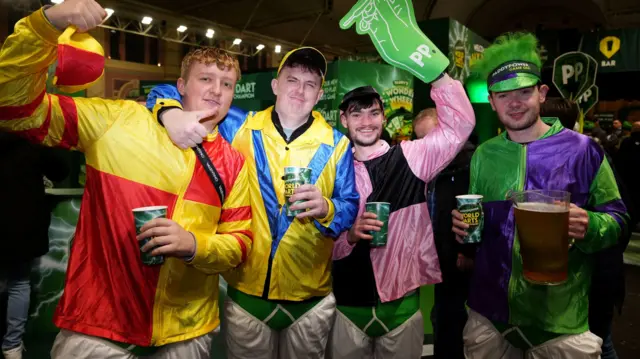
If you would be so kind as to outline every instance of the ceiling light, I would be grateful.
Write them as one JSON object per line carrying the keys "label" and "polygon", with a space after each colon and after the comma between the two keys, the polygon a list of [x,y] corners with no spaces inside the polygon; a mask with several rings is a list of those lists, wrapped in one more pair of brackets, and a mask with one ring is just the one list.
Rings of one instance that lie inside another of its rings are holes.
{"label": "ceiling light", "polygon": [[152,18],[148,16],[144,16],[141,22],[143,23],[141,24],[147,25],[152,24],[150,23],[154,20]]}
{"label": "ceiling light", "polygon": [[206,37],[209,38],[213,38],[215,31],[212,29],[208,29],[206,33]]}
{"label": "ceiling light", "polygon": [[109,8],[105,8],[105,10],[107,13],[107,18],[106,16],[105,20],[112,16],[114,12],[114,10]]}
{"label": "ceiling light", "polygon": [[241,40],[243,39],[237,38],[233,41],[233,45],[241,45],[239,44],[243,41]]}
{"label": "ceiling light", "polygon": [[187,29],[187,27],[183,25],[180,25],[177,29],[177,31],[181,33],[186,31]]}
{"label": "ceiling light", "polygon": [[256,48],[259,52],[260,50],[264,49],[265,46],[263,44],[259,44]]}
{"label": "ceiling light", "polygon": [[276,45],[275,48],[275,53],[280,53],[281,51],[281,45]]}

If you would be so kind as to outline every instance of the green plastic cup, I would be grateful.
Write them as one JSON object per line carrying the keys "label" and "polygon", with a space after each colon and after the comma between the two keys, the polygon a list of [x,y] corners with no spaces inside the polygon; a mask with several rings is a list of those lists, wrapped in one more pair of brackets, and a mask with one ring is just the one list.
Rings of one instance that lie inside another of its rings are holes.
{"label": "green plastic cup", "polygon": [[466,195],[462,195],[456,196],[458,211],[462,214],[464,223],[469,225],[466,236],[463,239],[463,243],[479,243],[481,240],[481,235],[484,219],[482,204],[483,195],[476,195],[468,194]]}
{"label": "green plastic cup", "polygon": [[[310,184],[312,171],[310,168],[302,167],[295,167],[292,166],[284,168],[285,195],[286,205],[286,216],[293,217],[305,211],[303,210],[298,210],[294,211],[290,210],[290,206],[293,205],[290,201],[290,198],[294,193],[297,188],[305,184]],[[298,204],[305,201],[297,201],[293,204]]]}
{"label": "green plastic cup", "polygon": [[[153,219],[158,218],[166,218],[167,212],[167,206],[152,206],[133,209],[133,212],[137,236],[142,232],[140,230],[144,224]],[[151,250],[147,252],[140,251],[143,264],[151,266],[154,265],[160,265],[164,263],[164,256],[151,256],[150,254]],[[139,247],[141,248],[149,241],[154,238],[152,237],[139,241]]]}
{"label": "green plastic cup", "polygon": [[365,206],[366,212],[372,213],[376,215],[379,221],[383,222],[383,225],[380,231],[371,231],[370,233],[373,238],[370,243],[371,247],[381,247],[386,246],[387,242],[388,234],[388,224],[390,212],[390,203],[386,202],[368,202]]}

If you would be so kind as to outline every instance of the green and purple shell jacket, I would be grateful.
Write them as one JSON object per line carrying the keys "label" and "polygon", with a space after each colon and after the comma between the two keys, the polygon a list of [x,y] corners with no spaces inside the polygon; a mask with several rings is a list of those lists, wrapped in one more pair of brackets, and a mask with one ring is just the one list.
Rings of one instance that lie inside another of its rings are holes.
{"label": "green and purple shell jacket", "polygon": [[[622,201],[610,166],[601,148],[588,137],[564,128],[557,120],[545,135],[532,143],[520,144],[509,140],[505,132],[479,146],[472,159],[470,193],[484,195],[484,225],[481,245],[476,256],[469,300],[471,308],[494,322],[529,327],[557,334],[581,333],[588,330],[588,298],[592,269],[592,259],[590,254],[614,245],[627,219],[626,209]],[[589,224],[586,236],[569,250],[568,279],[564,284],[553,286],[533,285],[524,280],[518,239],[515,227],[513,204],[507,198],[512,191],[533,190],[538,189],[563,190],[571,193],[571,202],[588,211]]]}

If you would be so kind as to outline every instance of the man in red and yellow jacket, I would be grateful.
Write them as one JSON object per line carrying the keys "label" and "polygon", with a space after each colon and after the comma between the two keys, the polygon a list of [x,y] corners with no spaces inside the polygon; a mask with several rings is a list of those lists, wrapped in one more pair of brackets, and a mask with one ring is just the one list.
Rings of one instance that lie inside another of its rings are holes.
{"label": "man in red and yellow jacket", "polygon": [[[81,33],[96,27],[107,14],[94,0],[68,0],[58,5],[44,8],[19,21],[0,52],[0,130],[14,132],[36,143],[85,152],[87,167],[87,178],[78,225],[71,249],[64,291],[53,321],[62,329],[52,351],[52,357],[130,358],[141,355],[157,358],[209,358],[211,334],[219,325],[218,304],[218,274],[236,267],[244,261],[252,246],[250,201],[244,159],[218,133],[216,124],[229,110],[240,71],[237,60],[219,49],[198,49],[184,57],[178,88],[184,93],[185,108],[201,111],[208,132],[202,146],[220,177],[224,195],[220,196],[194,151],[177,148],[146,108],[132,101],[113,101],[97,98],[73,98],[45,93],[47,68],[58,59],[57,40],[65,26],[76,26]],[[157,219],[148,223],[137,238],[132,209],[147,206],[167,206],[167,219]],[[143,265],[138,240],[154,237],[143,250],[152,247],[151,255],[165,255],[164,264],[157,266]]]}

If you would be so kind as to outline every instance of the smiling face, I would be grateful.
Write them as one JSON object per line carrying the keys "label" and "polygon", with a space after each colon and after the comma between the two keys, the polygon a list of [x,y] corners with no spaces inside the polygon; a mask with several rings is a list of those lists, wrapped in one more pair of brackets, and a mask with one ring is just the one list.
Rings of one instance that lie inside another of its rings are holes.
{"label": "smiling face", "polygon": [[492,107],[497,113],[500,120],[508,130],[517,131],[526,130],[535,124],[539,117],[540,111],[540,106],[545,100],[549,88],[545,85],[517,89],[512,91],[492,93],[489,96],[489,100]]}
{"label": "smiling face", "polygon": [[346,110],[341,112],[341,123],[348,131],[349,137],[355,146],[364,147],[372,146],[377,143],[381,136],[385,120],[383,110],[379,100],[371,98],[360,101],[356,100],[348,106]]}
{"label": "smiling face", "polygon": [[272,81],[272,88],[273,92],[276,96],[276,108],[281,116],[285,116],[291,118],[307,118],[311,112],[313,108],[321,98],[323,93],[322,88],[322,80],[321,75],[300,66],[282,68],[277,78]]}
{"label": "smiling face", "polygon": [[236,85],[240,75],[239,65],[236,59],[222,50],[210,48],[196,50],[186,56],[182,65],[182,75],[177,84],[178,90],[183,98],[184,111],[217,110],[217,115],[213,120],[218,121],[226,116],[233,100]]}

